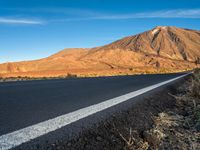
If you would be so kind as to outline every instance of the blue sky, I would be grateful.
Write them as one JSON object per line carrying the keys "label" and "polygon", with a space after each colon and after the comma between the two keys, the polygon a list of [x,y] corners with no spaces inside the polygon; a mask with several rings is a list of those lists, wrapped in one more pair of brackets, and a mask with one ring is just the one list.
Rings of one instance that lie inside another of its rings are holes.
{"label": "blue sky", "polygon": [[194,0],[132,0],[0,0],[0,63],[11,61],[30,60],[48,56],[65,48],[84,47],[92,47],[104,45],[128,35],[133,35],[155,27],[160,25],[167,26],[175,26],[200,30],[200,0]]}

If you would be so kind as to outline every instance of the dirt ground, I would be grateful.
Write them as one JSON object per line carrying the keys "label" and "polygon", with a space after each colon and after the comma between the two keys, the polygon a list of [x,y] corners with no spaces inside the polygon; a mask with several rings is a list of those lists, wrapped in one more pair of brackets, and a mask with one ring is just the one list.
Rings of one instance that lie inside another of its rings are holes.
{"label": "dirt ground", "polygon": [[157,94],[132,107],[131,109],[115,114],[110,118],[105,121],[93,126],[92,129],[86,130],[81,133],[80,136],[75,139],[68,141],[58,141],[46,148],[48,149],[63,150],[108,150],[112,149],[117,150],[183,150],[200,150],[200,71],[196,70],[193,76],[192,76],[176,87],[170,89]]}

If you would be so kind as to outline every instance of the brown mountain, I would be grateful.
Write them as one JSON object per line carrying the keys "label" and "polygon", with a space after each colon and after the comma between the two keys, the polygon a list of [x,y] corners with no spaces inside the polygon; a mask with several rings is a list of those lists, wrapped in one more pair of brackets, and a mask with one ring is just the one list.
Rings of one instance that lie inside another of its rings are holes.
{"label": "brown mountain", "polygon": [[162,27],[158,26],[152,30],[134,36],[130,36],[117,41],[108,45],[102,47],[102,49],[126,49],[131,50],[137,52],[142,52],[146,54],[150,54],[178,60],[184,60],[193,62],[199,59],[200,57],[200,31],[191,30],[187,29],[183,29],[174,27]]}
{"label": "brown mountain", "polygon": [[38,60],[9,63],[0,64],[0,76],[4,77],[19,76],[29,76],[33,77],[50,76],[64,76],[68,74],[75,74],[79,76],[111,75],[120,74],[148,73],[163,72],[176,72],[191,69],[199,66],[200,60],[200,31],[185,29],[174,27],[162,27],[158,26],[158,27],[140,34],[123,38],[110,44],[104,46],[88,49],[82,49],[78,48],[70,49],[66,49],[46,58]]}

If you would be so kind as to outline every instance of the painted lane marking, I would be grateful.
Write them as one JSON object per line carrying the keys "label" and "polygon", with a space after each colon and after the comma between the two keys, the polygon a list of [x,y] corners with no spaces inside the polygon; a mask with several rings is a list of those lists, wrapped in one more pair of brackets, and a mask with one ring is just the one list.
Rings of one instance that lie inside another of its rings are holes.
{"label": "painted lane marking", "polygon": [[75,111],[70,113],[59,116],[55,118],[51,119],[45,121],[25,128],[0,136],[0,150],[7,150],[13,148],[38,137],[44,135],[48,133],[56,130],[74,122],[98,112],[99,112],[113,106],[126,101],[130,99],[145,93],[161,86],[176,80],[184,77],[190,74],[189,72],[188,74],[182,75],[178,77],[150,86],[144,88],[133,92],[128,93],[124,95],[107,100],[100,103],[89,106]]}

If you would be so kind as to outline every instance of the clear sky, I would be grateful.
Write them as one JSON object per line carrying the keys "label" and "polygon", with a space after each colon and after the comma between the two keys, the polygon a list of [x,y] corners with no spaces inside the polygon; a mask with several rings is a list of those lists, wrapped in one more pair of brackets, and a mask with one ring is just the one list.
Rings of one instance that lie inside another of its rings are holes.
{"label": "clear sky", "polygon": [[92,47],[104,45],[128,35],[133,35],[155,27],[156,26],[175,26],[200,30],[200,0],[0,0],[0,63],[11,61],[27,60],[40,58],[48,56],[65,48],[86,47]]}

